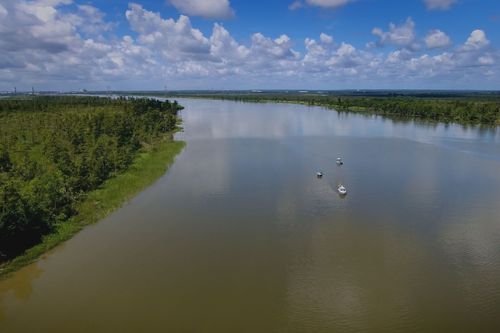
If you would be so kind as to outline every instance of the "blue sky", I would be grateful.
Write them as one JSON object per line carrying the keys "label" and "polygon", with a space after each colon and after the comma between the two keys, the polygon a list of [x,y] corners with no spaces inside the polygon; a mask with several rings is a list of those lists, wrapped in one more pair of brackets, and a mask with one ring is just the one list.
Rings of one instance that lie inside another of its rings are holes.
{"label": "blue sky", "polygon": [[[390,22],[399,23],[405,21],[408,17],[412,17],[416,23],[416,30],[423,34],[431,29],[439,28],[444,31],[457,42],[464,41],[472,30],[481,29],[490,32],[488,38],[497,45],[500,41],[500,34],[494,32],[500,31],[500,1],[494,0],[461,0],[453,5],[447,10],[428,10],[423,0],[358,0],[342,7],[332,8],[310,6],[295,10],[288,10],[293,0],[245,0],[233,0],[229,3],[236,13],[235,19],[220,20],[206,19],[194,16],[191,17],[193,24],[207,34],[211,31],[213,22],[222,22],[235,38],[242,41],[248,40],[253,33],[260,32],[265,35],[277,37],[282,34],[286,34],[297,41],[297,46],[302,46],[301,41],[308,37],[317,36],[322,32],[330,34],[338,40],[346,41],[357,47],[361,47],[374,39],[370,32],[375,27],[387,27]],[[167,1],[148,0],[136,2],[142,4],[145,8],[160,12],[164,18],[179,16],[179,11]],[[128,27],[122,12],[129,2],[115,0],[101,7],[113,16],[113,9],[117,12],[116,19],[121,19],[121,25],[124,33]]]}
{"label": "blue sky", "polygon": [[424,89],[500,89],[500,35],[500,0],[282,0],[276,1],[208,0],[137,0],[132,2],[119,0],[99,1],[59,0],[0,0],[0,90],[27,89],[34,86],[41,90],[107,89],[162,89],[166,85],[171,89],[387,89],[393,88]]}

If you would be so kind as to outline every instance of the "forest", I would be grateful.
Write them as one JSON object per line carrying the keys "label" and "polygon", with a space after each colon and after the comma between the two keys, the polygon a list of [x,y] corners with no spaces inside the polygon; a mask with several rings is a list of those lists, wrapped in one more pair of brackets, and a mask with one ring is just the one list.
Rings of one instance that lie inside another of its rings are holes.
{"label": "forest", "polygon": [[494,126],[500,125],[500,95],[496,93],[423,92],[413,93],[399,92],[346,92],[342,91],[336,92],[307,93],[293,92],[263,92],[259,93],[251,92],[222,92],[182,92],[169,94],[170,96],[183,97],[193,97],[252,102],[263,102],[296,103],[314,106],[321,106],[345,112],[359,112],[375,114],[393,118],[418,119],[439,122]]}
{"label": "forest", "polygon": [[40,242],[43,236],[50,233],[76,213],[75,206],[91,191],[100,187],[105,181],[126,170],[140,150],[176,128],[178,111],[183,107],[174,102],[145,98],[134,99],[73,96],[19,96],[15,98],[0,99],[0,263],[21,253],[26,249]]}

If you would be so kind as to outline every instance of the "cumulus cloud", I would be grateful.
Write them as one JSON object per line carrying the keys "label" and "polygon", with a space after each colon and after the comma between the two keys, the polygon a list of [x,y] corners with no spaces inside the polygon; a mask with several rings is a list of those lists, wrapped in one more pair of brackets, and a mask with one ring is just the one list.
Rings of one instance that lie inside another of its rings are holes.
{"label": "cumulus cloud", "polygon": [[[134,8],[140,12],[136,18],[128,15],[131,26],[138,34],[138,43],[154,50],[161,56],[174,61],[165,67],[165,72],[172,76],[203,77],[211,78],[239,77],[245,80],[261,79],[264,83],[270,78],[276,82],[290,82],[284,78],[292,76],[301,83],[303,79],[324,82],[353,79],[378,82],[386,80],[390,83],[394,80],[412,82],[420,80],[424,81],[438,76],[456,82],[460,77],[483,76],[492,71],[498,57],[496,53],[481,52],[484,46],[488,44],[486,36],[474,31],[466,42],[450,52],[445,52],[432,56],[425,53],[419,46],[420,40],[416,34],[414,21],[410,18],[400,25],[390,24],[388,31],[374,28],[374,34],[379,38],[378,45],[383,46],[393,46],[397,49],[387,54],[372,52],[368,49],[362,50],[347,42],[335,43],[333,37],[322,32],[318,39],[306,38],[304,42],[305,54],[295,51],[292,39],[286,34],[273,39],[260,33],[253,34],[248,45],[241,44],[232,37],[229,31],[219,24],[215,24],[211,36],[205,36],[199,31],[193,28],[186,17],[186,29],[162,29],[166,25],[179,24],[180,18],[177,22],[171,19],[164,20],[160,16],[139,7]],[[168,39],[177,38],[171,35],[180,34],[186,39],[194,39],[201,45],[208,44],[203,49],[203,57],[196,53],[184,53],[182,57],[168,57],[168,52],[175,54],[184,48],[182,44],[168,44]],[[436,29],[429,32],[422,40],[428,48],[439,48],[451,46],[451,42],[446,34]],[[471,70],[475,66],[483,66],[482,70]],[[148,36],[155,33],[155,39]],[[140,28],[147,25],[148,29]]]}
{"label": "cumulus cloud", "polygon": [[315,6],[327,8],[335,8],[343,6],[351,2],[353,2],[356,0],[306,0],[306,3],[312,6]]}
{"label": "cumulus cloud", "polygon": [[443,32],[441,30],[435,29],[436,30],[431,30],[427,35],[424,40],[427,48],[431,49],[438,48],[443,48],[448,46],[451,45],[451,39]]}
{"label": "cumulus cloud", "polygon": [[306,0],[303,2],[299,0],[296,0],[289,5],[289,9],[291,10],[295,10],[306,6],[311,6],[325,8],[331,8],[333,9],[341,7],[346,5],[349,3],[356,1],[357,0]]}
{"label": "cumulus cloud", "polygon": [[[68,0],[0,1],[0,89],[24,82],[29,85],[60,86],[102,86],[103,82],[113,82],[118,85],[127,80],[131,81],[129,88],[149,88],[162,87],[165,81],[187,82],[185,87],[193,88],[196,83],[198,88],[218,87],[225,82],[233,82],[227,88],[235,87],[248,88],[250,83],[266,87],[287,87],[292,83],[332,88],[331,83],[379,86],[385,82],[389,85],[398,82],[398,86],[418,82],[422,85],[444,82],[470,84],[472,78],[476,78],[476,82],[485,82],[499,76],[499,52],[493,48],[484,31],[475,29],[460,45],[453,47],[449,38],[442,30],[434,29],[421,37],[417,36],[414,21],[410,18],[398,25],[390,24],[388,30],[374,29],[373,34],[378,37],[377,45],[385,48],[362,48],[325,33],[303,40],[303,53],[295,49],[297,44],[289,35],[268,36],[258,31],[250,35],[247,42],[238,41],[222,24],[215,23],[210,31],[204,32],[196,27],[188,16],[181,15],[177,18],[166,18],[137,4],[131,3],[125,13],[128,24],[135,36],[116,36],[113,25],[98,8],[77,3],[70,6]],[[432,55],[426,52],[433,48]],[[145,81],[149,86],[139,84]]]}
{"label": "cumulus cloud", "polygon": [[112,22],[105,22],[105,15],[102,11],[95,7],[90,5],[78,5],[78,9],[76,14],[67,16],[73,20],[73,24],[79,27],[81,31],[87,34],[92,35],[98,35],[110,31],[116,25]]}
{"label": "cumulus cloud", "polygon": [[[256,33],[251,36],[251,43],[248,47],[237,43],[227,30],[221,24],[214,24],[211,36],[205,36],[200,30],[193,28],[190,19],[186,16],[182,16],[176,21],[172,19],[162,19],[160,15],[146,10],[138,4],[131,4],[126,16],[132,29],[138,33],[138,42],[150,49],[155,50],[159,56],[174,63],[169,70],[193,73],[197,71],[203,75],[232,72],[237,71],[241,73],[243,67],[255,71],[272,61],[273,66],[278,66],[284,62],[295,59],[300,55],[292,49],[292,41],[288,36],[283,35],[275,39],[267,37],[260,33]],[[229,68],[237,65],[241,68]]]}
{"label": "cumulus cloud", "polygon": [[478,62],[480,65],[484,65],[486,66],[495,64],[495,61],[492,55],[488,54],[485,55],[478,58]]}
{"label": "cumulus cloud", "polygon": [[333,37],[324,33],[322,33],[321,32],[320,37],[321,42],[326,43],[324,44],[329,44],[333,43]]}
{"label": "cumulus cloud", "polygon": [[415,31],[415,24],[412,18],[410,16],[403,24],[399,25],[393,24],[395,23],[390,23],[388,31],[384,31],[380,28],[374,28],[371,33],[379,38],[377,44],[380,46],[384,46],[389,44],[395,45],[400,47],[415,48],[417,47],[415,40],[416,36]]}
{"label": "cumulus cloud", "polygon": [[252,43],[251,50],[255,56],[262,58],[269,59],[294,59],[299,58],[300,54],[292,49],[292,42],[290,38],[286,35],[282,35],[278,38],[274,39],[267,37],[260,33],[255,33],[251,38]]}
{"label": "cumulus cloud", "polygon": [[429,10],[448,10],[451,6],[457,2],[457,0],[424,0],[427,8]]}
{"label": "cumulus cloud", "polygon": [[482,30],[474,30],[469,37],[465,43],[463,47],[463,49],[468,50],[477,50],[485,47],[489,45],[491,43],[490,42],[487,38],[485,32]]}
{"label": "cumulus cloud", "polygon": [[218,59],[222,62],[228,63],[233,61],[240,62],[245,59],[249,55],[250,51],[247,47],[238,44],[226,29],[221,25],[215,23],[210,40],[210,54],[215,58],[213,59]]}
{"label": "cumulus cloud", "polygon": [[210,53],[210,43],[200,30],[193,28],[189,17],[181,15],[177,21],[171,19],[163,20],[159,14],[145,10],[141,5],[132,3],[126,13],[127,19],[132,29],[139,34],[139,41],[150,48],[158,51],[169,60],[177,61],[187,57],[191,59],[207,59]]}
{"label": "cumulus cloud", "polygon": [[307,38],[305,40],[306,53],[301,60],[301,70],[308,75],[316,78],[339,77],[337,78],[356,77],[366,77],[368,71],[373,69],[372,64],[380,60],[375,60],[377,56],[368,54],[357,49],[351,44],[344,42],[337,46],[333,41],[333,37],[321,33],[319,40]]}
{"label": "cumulus cloud", "polygon": [[338,49],[335,50],[326,64],[332,67],[343,68],[353,68],[362,63],[362,59],[358,54],[358,52],[355,47],[350,44],[343,42]]}
{"label": "cumulus cloud", "polygon": [[234,12],[230,5],[229,0],[169,0],[170,3],[175,7],[182,13],[187,15],[198,16],[211,19],[225,19],[230,18],[234,16]]}
{"label": "cumulus cloud", "polygon": [[15,2],[11,2],[3,1],[2,8],[2,12],[10,14],[4,14],[4,18],[0,22],[0,49],[4,52],[14,52],[26,49],[45,51],[51,53],[58,53],[67,49],[67,45],[73,37],[74,27],[69,23],[56,18],[56,9],[41,2],[28,3],[23,1]]}
{"label": "cumulus cloud", "polygon": [[286,35],[282,35],[274,39],[257,32],[251,36],[249,45],[243,45],[237,42],[221,24],[214,24],[211,36],[205,36],[200,30],[193,28],[190,19],[183,15],[176,21],[172,19],[164,19],[157,13],[150,12],[139,5],[131,4],[127,13],[127,18],[132,29],[138,34],[137,41],[140,45],[155,51],[158,61],[166,61],[162,69],[165,76],[172,77],[176,76],[195,77],[220,77],[233,75],[246,76],[266,76],[275,73],[288,73],[299,64],[300,53],[294,50],[292,40]]}
{"label": "cumulus cloud", "polygon": [[[32,83],[41,82],[45,83],[86,81],[121,78],[146,67],[139,65],[149,63],[149,51],[134,44],[130,37],[114,40],[98,41],[92,38],[82,38],[82,32],[96,33],[105,30],[111,29],[112,22],[104,22],[104,16],[95,8],[87,5],[78,7],[77,12],[69,13],[65,6],[71,4],[70,0],[7,1],[1,0],[0,5],[10,14],[0,21],[0,76],[6,85],[10,80],[19,82],[28,81]],[[133,61],[141,59],[137,66]],[[92,25],[95,30],[88,30]],[[99,15],[87,15],[90,13]]]}

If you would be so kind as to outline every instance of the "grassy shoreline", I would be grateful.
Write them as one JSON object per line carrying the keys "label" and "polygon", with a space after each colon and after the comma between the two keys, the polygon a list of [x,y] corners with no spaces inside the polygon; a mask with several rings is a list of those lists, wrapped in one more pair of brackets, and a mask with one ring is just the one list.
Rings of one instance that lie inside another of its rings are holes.
{"label": "grassy shoreline", "polygon": [[162,176],[185,146],[185,141],[174,141],[171,133],[140,150],[127,170],[108,180],[99,188],[88,193],[85,198],[77,207],[77,214],[66,221],[59,224],[54,232],[43,237],[42,242],[27,250],[22,254],[11,260],[0,265],[0,280],[19,269],[36,261],[44,254],[58,245],[71,238],[85,227],[101,220],[130,200],[138,193]]}

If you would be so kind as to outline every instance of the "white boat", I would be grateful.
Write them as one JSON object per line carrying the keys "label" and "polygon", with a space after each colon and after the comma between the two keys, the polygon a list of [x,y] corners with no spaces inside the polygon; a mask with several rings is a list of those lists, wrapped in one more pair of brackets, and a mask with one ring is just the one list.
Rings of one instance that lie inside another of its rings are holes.
{"label": "white boat", "polygon": [[323,173],[319,171],[316,173],[317,177],[318,178],[322,178],[323,177]]}
{"label": "white boat", "polygon": [[343,162],[342,157],[341,159],[340,157],[336,159],[336,163],[339,165],[343,165]]}
{"label": "white boat", "polygon": [[345,187],[341,184],[338,187],[338,192],[342,195],[348,194],[347,193],[347,191]]}

